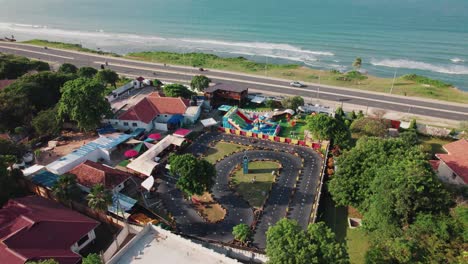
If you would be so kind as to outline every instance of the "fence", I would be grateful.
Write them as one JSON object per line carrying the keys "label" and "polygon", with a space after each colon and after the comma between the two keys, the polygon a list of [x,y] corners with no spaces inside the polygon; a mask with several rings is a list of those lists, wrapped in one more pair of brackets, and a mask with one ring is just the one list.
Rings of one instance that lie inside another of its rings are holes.
{"label": "fence", "polygon": [[323,184],[325,173],[325,171],[327,167],[327,159],[329,151],[329,147],[327,143],[327,146],[324,158],[322,162],[322,167],[323,165],[322,171],[320,177],[319,185],[317,186],[317,190],[313,205],[310,219],[309,223],[315,223],[317,217],[317,213],[319,206]]}
{"label": "fence", "polygon": [[121,247],[127,238],[130,234],[135,234],[138,232],[129,225],[125,225],[115,239],[112,244],[108,247],[106,251],[102,253],[102,258],[106,264]]}

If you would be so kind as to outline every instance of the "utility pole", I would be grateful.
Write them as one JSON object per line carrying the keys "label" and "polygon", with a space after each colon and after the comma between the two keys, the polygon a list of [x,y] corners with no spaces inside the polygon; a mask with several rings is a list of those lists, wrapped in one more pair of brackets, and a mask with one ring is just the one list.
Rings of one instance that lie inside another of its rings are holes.
{"label": "utility pole", "polygon": [[269,57],[265,56],[266,61],[265,66],[265,75],[267,78],[267,72],[268,58]]}
{"label": "utility pole", "polygon": [[391,88],[390,90],[390,94],[392,94],[392,93],[394,86],[395,81],[397,72],[397,68],[394,73],[394,75]]}

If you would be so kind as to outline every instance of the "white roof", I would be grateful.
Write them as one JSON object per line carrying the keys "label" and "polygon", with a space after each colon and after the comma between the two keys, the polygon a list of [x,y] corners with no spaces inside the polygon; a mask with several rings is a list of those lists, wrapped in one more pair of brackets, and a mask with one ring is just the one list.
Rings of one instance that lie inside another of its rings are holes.
{"label": "white roof", "polygon": [[26,176],[26,177],[37,173],[44,169],[46,167],[41,165],[36,164],[23,170],[22,171],[24,176]]}
{"label": "white roof", "polygon": [[186,112],[185,110],[185,115],[191,116],[195,116],[197,114],[198,110],[201,106],[201,105],[199,106],[191,106],[187,107]]}
{"label": "white roof", "polygon": [[400,128],[404,129],[408,129],[410,125],[410,122],[402,121],[400,123]]}
{"label": "white roof", "polygon": [[158,163],[154,161],[154,158],[160,154],[164,150],[172,144],[173,145],[180,146],[184,142],[185,138],[176,137],[172,135],[168,135],[161,140],[137,158],[127,165],[127,169],[128,168],[147,176],[150,176],[152,171],[154,167],[158,165]]}
{"label": "white roof", "polygon": [[141,186],[146,189],[146,190],[151,191],[152,186],[153,187],[155,180],[153,176],[150,176],[141,183]]}
{"label": "white roof", "polygon": [[266,99],[264,96],[255,96],[251,101],[251,102],[259,104],[263,103]]}
{"label": "white roof", "polygon": [[203,264],[238,264],[239,262],[224,255],[216,252],[175,234],[156,226],[149,225],[144,228],[141,236],[140,234],[119,252],[111,259],[106,263],[111,264],[142,264],[165,263],[172,263],[176,264],[180,263]]}
{"label": "white roof", "polygon": [[205,119],[200,121],[204,127],[207,127],[217,125],[217,121],[216,120],[212,118],[207,118],[209,119]]}

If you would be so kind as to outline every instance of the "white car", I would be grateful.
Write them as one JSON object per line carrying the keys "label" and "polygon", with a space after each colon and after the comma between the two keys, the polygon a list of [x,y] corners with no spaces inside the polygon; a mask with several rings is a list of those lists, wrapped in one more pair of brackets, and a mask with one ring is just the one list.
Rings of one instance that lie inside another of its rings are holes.
{"label": "white car", "polygon": [[290,86],[295,87],[304,87],[307,86],[302,83],[297,81],[294,81],[290,83]]}

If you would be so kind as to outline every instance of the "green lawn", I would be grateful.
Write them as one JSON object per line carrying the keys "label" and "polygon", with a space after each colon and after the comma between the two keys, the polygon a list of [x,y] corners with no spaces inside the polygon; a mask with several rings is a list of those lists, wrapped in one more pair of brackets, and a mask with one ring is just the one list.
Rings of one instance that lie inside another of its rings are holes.
{"label": "green lawn", "polygon": [[[304,139],[304,131],[306,128],[306,122],[302,120],[297,121],[295,126],[293,128],[290,123],[291,122],[287,122],[287,120],[282,120],[280,124],[281,125],[281,129],[279,135],[281,137],[296,138],[302,140]],[[291,135],[291,131],[292,133],[293,131],[296,136],[295,137]]]}
{"label": "green lawn", "polygon": [[348,252],[351,264],[360,264],[364,263],[364,257],[369,247],[369,239],[363,230],[358,228],[356,229],[350,229],[347,222],[348,212],[346,207],[336,207],[330,195],[325,193],[320,201],[319,212],[317,221],[324,221],[332,230],[335,233],[337,241],[346,243],[348,248]]}
{"label": "green lawn", "polygon": [[206,155],[205,159],[210,162],[210,163],[215,164],[217,160],[222,158],[227,155],[231,154],[235,152],[248,149],[248,147],[236,144],[225,142],[218,142],[213,146],[215,147],[209,147],[206,153],[204,154]]}
{"label": "green lawn", "polygon": [[[274,169],[276,172],[280,165],[276,162],[270,161],[255,161],[249,163],[249,174],[243,174],[242,168],[237,171],[233,177],[232,180],[236,190],[250,205],[257,208],[262,206],[268,196],[269,190],[270,190],[274,180],[274,177],[271,173]],[[255,176],[255,182],[252,184],[252,180]]]}
{"label": "green lawn", "polygon": [[443,149],[443,145],[453,142],[453,140],[449,139],[440,138],[428,136],[425,136],[419,135],[419,139],[421,140],[421,144],[430,151],[430,154],[434,157],[435,154],[440,153],[445,153],[447,152]]}

